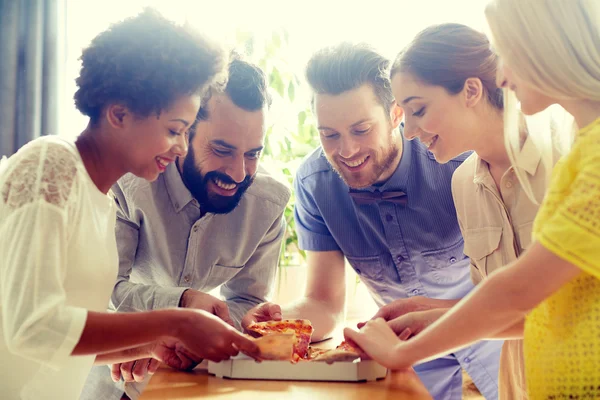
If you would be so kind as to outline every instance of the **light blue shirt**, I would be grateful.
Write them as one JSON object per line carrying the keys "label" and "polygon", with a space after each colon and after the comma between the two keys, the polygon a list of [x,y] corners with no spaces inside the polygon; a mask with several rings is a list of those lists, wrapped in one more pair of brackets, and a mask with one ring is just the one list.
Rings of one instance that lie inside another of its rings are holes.
{"label": "light blue shirt", "polygon": [[[451,178],[454,171],[469,154],[463,155],[445,164],[439,164],[420,142],[404,140],[402,159],[393,175],[383,185],[368,187],[364,191],[404,191],[408,201],[406,205],[383,202],[357,206],[348,193],[350,189],[328,162],[321,148],[313,152],[300,167],[295,180],[296,202],[295,212],[300,248],[311,251],[342,251],[347,259],[369,290],[376,303],[381,306],[397,299],[419,296],[441,299],[458,299],[466,295],[472,288],[469,259],[463,254],[463,241],[459,227],[451,193]],[[501,341],[482,342],[443,358],[419,365],[415,369],[435,399],[462,399],[462,381],[461,366],[466,370],[487,400],[496,399],[498,395],[497,381]]]}

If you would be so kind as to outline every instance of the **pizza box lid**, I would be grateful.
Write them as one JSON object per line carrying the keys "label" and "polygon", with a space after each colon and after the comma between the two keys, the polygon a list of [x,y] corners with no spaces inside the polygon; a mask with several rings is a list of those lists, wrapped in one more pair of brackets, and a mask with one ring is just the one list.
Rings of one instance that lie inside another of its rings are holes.
{"label": "pizza box lid", "polygon": [[350,382],[365,381],[372,381],[385,378],[387,374],[386,368],[371,360],[355,360],[351,362],[335,362],[331,364],[324,362],[307,361],[294,364],[288,361],[263,361],[259,363],[244,354],[240,354],[232,359],[216,363],[208,361],[208,372],[220,378],[274,380],[299,380],[322,381],[346,381]]}

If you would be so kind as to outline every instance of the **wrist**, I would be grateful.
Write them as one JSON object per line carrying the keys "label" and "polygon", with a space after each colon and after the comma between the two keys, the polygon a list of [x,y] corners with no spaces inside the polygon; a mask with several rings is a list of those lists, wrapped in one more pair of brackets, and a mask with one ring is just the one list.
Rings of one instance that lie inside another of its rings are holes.
{"label": "wrist", "polygon": [[414,365],[418,360],[411,354],[413,346],[407,341],[402,341],[397,343],[392,350],[392,359],[396,361],[396,365],[394,365],[392,369],[402,369],[410,367]]}
{"label": "wrist", "polygon": [[131,360],[132,359],[136,359],[151,358],[153,354],[153,349],[155,345],[155,342],[139,347],[135,349],[134,350],[136,354],[132,354]]}
{"label": "wrist", "polygon": [[412,306],[408,312],[416,312],[432,310],[432,309],[437,308],[437,300],[422,296],[411,297],[410,300],[412,302]]}
{"label": "wrist", "polygon": [[425,300],[423,304],[423,309],[419,311],[424,311],[438,309],[448,309],[454,306],[461,299],[455,300],[436,299],[430,298],[424,298]]}
{"label": "wrist", "polygon": [[191,311],[182,309],[169,309],[164,311],[163,325],[164,327],[163,334],[160,336],[167,337],[177,339],[181,338],[184,330],[188,327],[191,321]]}

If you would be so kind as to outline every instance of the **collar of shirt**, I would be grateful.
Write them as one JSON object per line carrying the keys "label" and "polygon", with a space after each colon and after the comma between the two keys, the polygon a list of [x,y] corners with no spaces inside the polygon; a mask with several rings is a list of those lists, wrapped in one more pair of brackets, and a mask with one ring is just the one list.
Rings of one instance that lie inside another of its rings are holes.
{"label": "collar of shirt", "polygon": [[528,137],[525,142],[522,148],[517,161],[519,167],[527,172],[529,175],[534,176],[536,173],[541,160],[541,153],[534,143],[532,139]]}
{"label": "collar of shirt", "polygon": [[[527,172],[531,176],[535,176],[536,173],[541,160],[541,153],[535,145],[532,139],[528,136],[518,156],[517,163],[519,168]],[[480,185],[486,185],[496,186],[490,173],[488,163],[476,155],[477,161],[475,164],[475,171],[473,181],[473,183]]]}
{"label": "collar of shirt", "polygon": [[186,206],[190,203],[199,208],[199,205],[185,185],[182,178],[176,163],[171,163],[166,169],[164,173],[164,177],[168,195],[175,210],[178,213]]}

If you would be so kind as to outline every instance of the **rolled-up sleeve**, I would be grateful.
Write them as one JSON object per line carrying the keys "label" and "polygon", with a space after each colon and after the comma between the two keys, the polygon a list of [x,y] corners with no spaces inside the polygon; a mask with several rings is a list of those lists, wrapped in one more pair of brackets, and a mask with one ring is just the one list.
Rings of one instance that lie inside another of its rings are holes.
{"label": "rolled-up sleeve", "polygon": [[297,176],[294,182],[296,201],[294,210],[294,214],[299,245],[302,250],[315,251],[331,251],[340,250],[339,246],[331,234],[309,190],[305,185],[305,183],[301,178]]}

